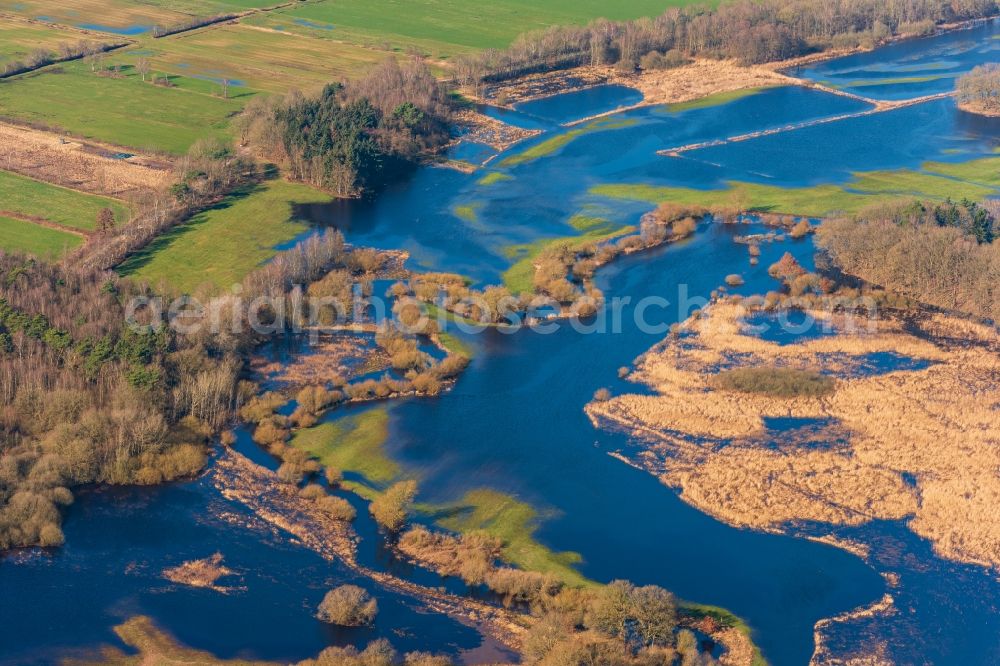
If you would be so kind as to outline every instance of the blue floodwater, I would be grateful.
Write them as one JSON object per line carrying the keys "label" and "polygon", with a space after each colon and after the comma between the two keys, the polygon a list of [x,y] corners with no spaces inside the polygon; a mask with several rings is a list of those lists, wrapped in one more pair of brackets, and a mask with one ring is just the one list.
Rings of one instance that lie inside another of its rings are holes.
{"label": "blue floodwater", "polygon": [[639,91],[625,86],[616,85],[604,85],[516,104],[513,108],[518,112],[560,124],[597,114],[636,104],[642,101],[643,97]]}
{"label": "blue floodwater", "polygon": [[331,31],[334,29],[333,25],[325,23],[319,23],[301,18],[294,18],[293,22],[302,26],[327,31]]}
{"label": "blue floodwater", "polygon": [[78,23],[76,27],[83,29],[109,33],[127,36],[132,36],[142,34],[151,31],[154,27],[150,25],[133,24],[125,27],[117,27],[94,23]]}
{"label": "blue floodwater", "polygon": [[557,123],[547,119],[529,114],[523,111],[484,104],[477,107],[477,110],[485,115],[496,119],[513,126],[531,130],[534,129],[552,129]]}
{"label": "blue floodwater", "polygon": [[[886,587],[876,570],[900,572],[897,616],[876,620],[879,639],[897,663],[996,664],[1000,653],[1000,585],[981,568],[945,563],[900,524],[876,523],[857,530],[873,547],[873,567],[843,551],[810,541],[731,528],[686,505],[651,475],[624,465],[607,454],[631,446],[627,436],[593,428],[581,409],[601,386],[616,393],[643,390],[617,378],[619,369],[663,338],[669,324],[683,319],[733,272],[746,279],[736,293],[758,293],[775,288],[765,269],[788,250],[806,267],[812,262],[810,241],[764,243],[759,265],[750,267],[745,246],[732,242],[735,235],[764,230],[756,226],[704,224],[695,238],[621,259],[599,272],[598,281],[610,304],[599,317],[622,321],[619,331],[587,334],[563,325],[551,333],[490,331],[464,337],[476,355],[452,391],[435,399],[408,399],[386,405],[391,419],[387,452],[421,480],[421,500],[452,503],[469,490],[484,487],[511,493],[540,511],[539,540],[554,550],[580,552],[582,574],[602,582],[617,578],[663,585],[687,600],[721,605],[746,618],[769,661],[777,666],[809,663],[815,622],[879,599]],[[514,166],[502,162],[533,143],[516,146],[476,174],[424,167],[374,200],[297,207],[296,214],[317,224],[339,226],[353,244],[408,250],[411,268],[456,271],[481,283],[497,283],[520,245],[578,233],[568,222],[577,213],[606,219],[609,225],[634,224],[653,204],[604,198],[588,191],[597,184],[638,184],[717,188],[734,179],[791,187],[848,181],[852,171],[920,166],[923,161],[968,159],[993,154],[1000,126],[959,113],[949,100],[685,153],[683,158],[660,157],[655,151],[866,109],[864,103],[812,90],[778,87],[720,106],[676,112],[647,107],[578,126],[571,141],[550,155]],[[203,479],[161,488],[82,492],[66,518],[67,546],[49,555],[0,559],[0,590],[19,603],[0,603],[0,663],[45,663],[57,649],[115,642],[109,627],[136,613],[148,614],[182,641],[221,655],[301,660],[329,644],[360,644],[376,635],[388,637],[398,648],[442,651],[478,663],[502,660],[496,653],[473,652],[483,641],[476,632],[383,589],[373,588],[381,609],[375,629],[334,633],[311,616],[325,589],[355,576],[265,531],[226,522],[226,514],[248,517]],[[963,51],[952,34],[823,64],[853,80],[852,68],[939,67],[945,55],[971,68],[993,33],[969,33],[978,44]],[[633,103],[634,93],[608,86],[519,106],[515,117],[549,131],[535,143],[567,130],[556,125]],[[220,550],[248,589],[228,595],[171,586],[158,576],[163,567]],[[359,502],[360,561],[371,567],[387,568],[428,584],[456,585],[391,561]],[[240,431],[237,447],[263,464],[275,464]],[[646,327],[635,325],[636,305],[644,296],[665,299],[646,311]],[[906,369],[906,358],[870,358],[874,371]],[[849,649],[866,637],[845,628],[831,639]],[[476,182],[491,170],[511,177],[487,186]],[[475,224],[455,216],[457,206],[475,207]],[[775,430],[819,424],[771,422]],[[334,419],[379,405],[334,412]]]}
{"label": "blue floodwater", "polygon": [[877,50],[789,70],[789,75],[818,81],[869,98],[893,100],[906,99],[952,91],[956,78],[975,66],[1000,60],[1000,21],[993,20],[969,29],[956,31],[933,37],[902,41]]}

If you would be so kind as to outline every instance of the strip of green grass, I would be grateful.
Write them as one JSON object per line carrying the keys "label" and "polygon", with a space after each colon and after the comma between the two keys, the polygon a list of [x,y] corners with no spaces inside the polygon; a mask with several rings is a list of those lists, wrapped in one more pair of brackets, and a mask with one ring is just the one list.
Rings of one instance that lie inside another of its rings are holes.
{"label": "strip of green grass", "polygon": [[32,179],[6,171],[0,171],[0,212],[5,211],[29,217],[38,217],[70,227],[86,230],[95,230],[97,214],[104,208],[112,209],[119,224],[126,222],[129,216],[128,209],[122,202],[108,198],[84,193]]}
{"label": "strip of green grass", "polygon": [[513,293],[531,292],[534,288],[534,263],[538,256],[548,249],[560,244],[567,244],[572,248],[577,248],[589,243],[609,240],[633,232],[636,228],[632,226],[623,227],[600,227],[578,236],[539,239],[532,243],[528,244],[510,246],[504,249],[505,254],[516,261],[502,276],[504,285]]}
{"label": "strip of green grass", "polygon": [[450,353],[459,354],[471,359],[474,354],[472,347],[456,335],[441,331],[438,335],[438,339],[443,347]]}
{"label": "strip of green grass", "polygon": [[725,91],[690,101],[667,104],[664,108],[671,113],[681,113],[687,111],[712,107],[719,106],[744,98],[758,94],[764,90],[768,89],[768,87],[756,87],[729,91]]}
{"label": "strip of green grass", "polygon": [[574,129],[554,136],[532,146],[518,153],[505,158],[498,164],[502,167],[518,166],[555,153],[570,143],[576,138],[584,133],[585,129]]}
{"label": "strip of green grass", "polygon": [[680,601],[678,605],[679,611],[683,614],[698,619],[705,617],[710,617],[721,626],[735,628],[750,639],[753,646],[753,654],[751,666],[768,666],[768,662],[763,656],[758,646],[752,642],[752,630],[742,618],[721,607],[684,601]]}
{"label": "strip of green grass", "polygon": [[513,177],[504,173],[494,171],[487,174],[478,180],[477,184],[484,186],[486,186],[513,179]]}
{"label": "strip of green grass", "polygon": [[26,221],[0,216],[0,246],[3,250],[27,252],[43,259],[49,260],[59,258],[65,251],[80,245],[84,240],[80,237],[70,233],[42,226]]}
{"label": "strip of green grass", "polygon": [[730,204],[735,191],[741,193],[752,210],[820,217],[841,213],[853,214],[870,205],[905,198],[940,200],[947,198],[980,200],[997,194],[996,188],[985,184],[997,178],[994,157],[953,165],[933,164],[934,173],[904,170],[857,173],[853,180],[844,185],[820,185],[802,188],[789,188],[734,181],[727,188],[707,190],[679,187],[664,187],[641,184],[598,185],[590,189],[590,193],[602,197],[659,203],[665,201],[709,206]]}
{"label": "strip of green grass", "polygon": [[[0,88],[0,115],[59,128],[84,137],[145,150],[182,154],[200,137],[228,138],[229,117],[240,110],[249,97],[245,92],[239,99],[224,99],[211,93],[219,89],[217,84],[196,79],[172,78],[178,87],[164,87],[145,82],[131,68],[124,70],[122,78],[103,77],[93,73],[85,62],[79,61],[59,65],[8,80]],[[105,62],[108,68],[129,58],[116,52],[108,55]]]}
{"label": "strip of green grass", "polygon": [[468,492],[460,501],[441,510],[444,516],[438,519],[438,524],[447,529],[462,533],[481,530],[497,537],[503,542],[502,554],[505,560],[525,570],[554,574],[567,584],[577,586],[592,584],[574,568],[583,559],[576,552],[555,552],[536,541],[533,535],[538,528],[539,515],[533,507],[507,494],[489,489],[480,489]]}
{"label": "strip of green grass", "polygon": [[293,220],[293,203],[324,203],[330,200],[329,195],[304,185],[275,179],[244,189],[159,237],[140,253],[132,256],[119,267],[119,272],[158,286],[162,283],[180,292],[192,293],[198,287],[206,284],[215,290],[225,289],[240,281],[252,270],[276,254],[275,246],[290,241],[308,228],[307,224]]}
{"label": "strip of green grass", "polygon": [[378,494],[378,490],[388,485],[398,478],[401,471],[399,465],[384,453],[382,448],[388,438],[388,414],[385,407],[379,407],[298,431],[289,444],[305,451],[317,459],[323,466],[337,469],[349,476],[354,475],[362,477],[362,481],[346,478],[343,483],[346,488],[367,499],[371,499]]}

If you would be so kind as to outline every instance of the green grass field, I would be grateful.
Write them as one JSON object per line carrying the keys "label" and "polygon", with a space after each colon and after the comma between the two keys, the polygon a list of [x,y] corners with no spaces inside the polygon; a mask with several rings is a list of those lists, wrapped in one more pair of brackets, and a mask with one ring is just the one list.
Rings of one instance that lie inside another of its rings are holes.
{"label": "green grass field", "polygon": [[[347,43],[259,29],[244,24],[224,25],[149,41],[138,51],[149,58],[157,70],[186,77],[205,77],[210,80],[217,80],[223,77],[240,82],[249,89],[283,94],[292,89],[306,90],[318,88],[332,81],[356,78],[389,56],[388,52]],[[130,56],[123,54],[130,62],[134,62]]]}
{"label": "green grass field", "polygon": [[738,194],[752,210],[820,217],[841,213],[853,214],[868,206],[903,198],[936,200],[969,198],[975,200],[997,195],[1000,184],[1000,158],[984,158],[963,163],[929,163],[924,165],[925,171],[901,170],[856,173],[851,181],[843,185],[820,185],[802,188],[787,188],[735,181],[731,182],[728,188],[711,190],[631,184],[598,185],[590,189],[590,194],[611,199],[625,199],[658,203],[665,201],[709,206],[730,204]]}
{"label": "green grass field", "polygon": [[302,4],[253,18],[262,24],[301,34],[317,35],[365,44],[383,44],[395,49],[415,47],[436,57],[446,57],[481,49],[506,47],[521,33],[554,25],[581,24],[600,17],[617,20],[659,15],[668,7],[691,4],[691,0],[631,0],[627,2],[606,2],[602,0],[549,0],[545,2],[533,2],[529,0],[493,0],[486,2],[471,3],[466,0],[383,0],[377,3],[366,0],[327,0],[320,2]]}
{"label": "green grass field", "polygon": [[92,230],[96,228],[96,219],[100,210],[106,207],[114,211],[117,224],[127,222],[129,215],[127,206],[122,202],[104,197],[80,192],[28,178],[13,173],[0,170],[0,214],[13,213],[23,217],[39,217],[69,227],[85,230]]}
{"label": "green grass field", "polygon": [[[107,78],[94,74],[86,63],[77,60],[7,80],[0,88],[0,115],[64,129],[79,136],[135,148],[178,154],[184,153],[195,140],[204,137],[223,137],[228,135],[229,117],[241,109],[245,99],[223,99],[212,94],[219,89],[214,83],[191,78],[176,78],[177,87],[165,87],[144,83],[131,68],[123,70],[123,78]],[[105,65],[124,64],[128,56],[117,52],[108,55]]]}
{"label": "green grass field", "polygon": [[45,17],[52,22],[69,26],[100,26],[115,30],[127,29],[131,26],[151,26],[156,24],[167,25],[190,19],[189,15],[170,7],[176,4],[170,0],[162,1],[142,2],[135,0],[62,0],[55,2],[48,0],[0,0],[0,10],[31,18]]}
{"label": "green grass field", "polygon": [[[39,49],[43,49],[51,54],[56,53],[60,43],[75,44],[81,40],[98,41],[94,36],[77,30],[65,29],[53,26],[4,16],[0,16],[0,72],[3,72],[3,64],[10,60],[19,60]],[[101,36],[100,41],[111,41]]]}
{"label": "green grass field", "polygon": [[83,241],[82,237],[74,234],[46,227],[19,219],[15,219],[0,215],[0,249],[5,250],[26,252],[47,260],[56,259],[66,251],[79,245]]}
{"label": "green grass field", "polygon": [[223,202],[208,210],[200,213],[155,240],[141,253],[134,255],[118,268],[120,272],[158,287],[161,283],[179,292],[192,293],[197,287],[206,286],[215,291],[227,289],[276,253],[275,246],[291,240],[309,227],[303,222],[293,220],[292,203],[323,203],[331,200],[328,195],[304,185],[276,180],[266,182],[226,198]]}

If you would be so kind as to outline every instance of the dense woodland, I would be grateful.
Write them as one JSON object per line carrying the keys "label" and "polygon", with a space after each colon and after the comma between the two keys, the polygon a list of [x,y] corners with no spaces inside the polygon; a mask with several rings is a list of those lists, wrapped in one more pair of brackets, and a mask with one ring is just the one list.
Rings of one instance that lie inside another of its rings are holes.
{"label": "dense woodland", "polygon": [[344,197],[356,196],[383,186],[401,172],[410,168],[421,155],[438,149],[448,141],[451,107],[446,92],[424,64],[416,60],[403,63],[390,59],[360,80],[344,84],[330,84],[315,98],[293,93],[283,98],[272,98],[249,104],[241,118],[243,143],[250,145],[260,157],[282,165],[290,176]]}
{"label": "dense woodland", "polygon": [[855,217],[827,221],[817,229],[818,243],[842,271],[873,284],[933,306],[966,313],[981,318],[1000,322],[1000,244],[995,243],[995,212],[971,202],[936,204],[915,203],[880,206],[868,209]]}
{"label": "dense woodland", "polygon": [[70,488],[84,483],[153,484],[193,473],[203,466],[207,438],[230,419],[251,387],[237,381],[240,364],[233,349],[221,347],[205,336],[175,337],[164,326],[139,332],[126,326],[125,300],[142,292],[109,273],[79,271],[37,262],[20,255],[0,253],[0,549],[29,544],[59,545],[62,541],[58,506],[72,502]]}
{"label": "dense woodland", "polygon": [[959,78],[956,85],[957,99],[962,108],[989,115],[1000,115],[1000,64],[992,63],[977,67],[968,73]]}
{"label": "dense woodland", "polygon": [[[460,81],[467,84],[500,81],[528,73],[584,65],[616,65],[626,71],[634,70],[648,53],[662,54],[667,64],[677,63],[682,56],[734,59],[746,65],[777,61],[834,48],[872,47],[896,35],[919,35],[932,33],[937,25],[995,15],[998,11],[997,0],[903,0],[892,2],[881,0],[740,0],[722,3],[716,10],[701,6],[671,8],[658,17],[616,22],[601,19],[584,26],[560,26],[522,35],[506,50],[493,49],[459,60],[456,70]],[[662,67],[664,60],[656,58],[645,62]]]}

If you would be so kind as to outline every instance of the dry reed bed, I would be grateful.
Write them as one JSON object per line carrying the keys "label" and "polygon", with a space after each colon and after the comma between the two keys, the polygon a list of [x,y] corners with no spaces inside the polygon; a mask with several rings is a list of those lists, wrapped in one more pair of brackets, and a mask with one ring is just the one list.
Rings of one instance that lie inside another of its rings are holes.
{"label": "dry reed bed", "polygon": [[610,83],[629,86],[642,92],[644,99],[640,106],[688,102],[721,93],[754,88],[789,85],[807,85],[804,81],[781,73],[768,66],[743,66],[734,61],[700,58],[680,67],[662,70],[644,70],[633,73],[623,73],[610,66],[586,66],[565,70],[530,75],[490,88],[487,98],[483,98],[470,91],[465,91],[468,96],[487,103],[510,105],[572,90],[577,90]]}
{"label": "dry reed bed", "polygon": [[106,155],[118,152],[115,148],[65,138],[52,132],[0,122],[0,169],[16,172],[36,179],[79,190],[119,198],[138,190],[162,190],[172,181],[171,165],[166,161],[138,155],[125,159],[114,159]]}
{"label": "dry reed bed", "polygon": [[503,151],[515,144],[527,138],[540,134],[542,130],[531,130],[514,126],[501,121],[474,110],[465,109],[456,114],[456,120],[457,124],[466,128],[467,132],[461,138],[465,140],[487,145],[498,151]]}
{"label": "dry reed bed", "polygon": [[276,359],[261,355],[250,357],[250,368],[255,374],[279,385],[286,390],[325,384],[335,377],[348,379],[358,374],[388,369],[390,364],[388,354],[373,343],[355,335],[328,336],[310,345],[308,353],[296,354],[289,360]]}
{"label": "dry reed bed", "polygon": [[[1000,569],[1000,451],[1000,357],[997,331],[940,314],[910,322],[919,336],[895,319],[881,319],[862,331],[841,330],[837,335],[781,346],[744,333],[745,306],[720,301],[685,323],[682,335],[666,340],[639,359],[634,378],[656,388],[656,396],[626,395],[586,407],[593,421],[624,428],[645,440],[646,446],[629,461],[658,475],[665,484],[679,489],[684,500],[729,524],[778,531],[791,524],[812,521],[834,525],[857,525],[878,519],[906,519],[911,531],[931,541],[938,556]],[[829,396],[788,399],[715,390],[710,380],[720,368],[774,366],[829,371],[839,378],[836,390]],[[875,376],[851,375],[852,365],[863,363],[862,355],[888,351],[931,362],[925,369],[894,371]],[[764,417],[827,419],[826,429],[776,434],[766,431]],[[817,438],[829,444],[816,447]]]}
{"label": "dry reed bed", "polygon": [[227,594],[231,591],[241,588],[217,585],[218,579],[237,573],[223,565],[223,557],[221,553],[216,553],[209,557],[201,559],[186,561],[177,566],[168,568],[163,571],[163,577],[172,582],[193,587],[210,589],[223,594]]}

